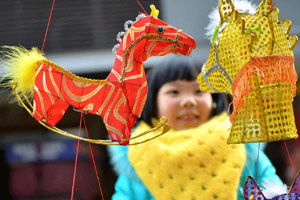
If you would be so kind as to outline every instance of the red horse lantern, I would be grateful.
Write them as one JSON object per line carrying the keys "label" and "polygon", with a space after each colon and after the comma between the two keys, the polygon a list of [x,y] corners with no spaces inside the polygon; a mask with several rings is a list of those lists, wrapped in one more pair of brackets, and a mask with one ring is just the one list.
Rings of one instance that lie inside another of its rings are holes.
{"label": "red horse lantern", "polygon": [[[77,76],[57,65],[49,61],[35,48],[30,51],[20,47],[7,47],[8,51],[5,54],[8,59],[4,61],[7,65],[7,76],[19,101],[25,106],[23,99],[27,100],[27,104],[32,105],[27,97],[33,94],[33,104],[31,109],[26,108],[34,118],[45,126],[56,132],[73,138],[80,139],[95,143],[106,144],[111,144],[115,141],[125,145],[129,143],[131,131],[137,118],[141,115],[147,96],[147,84],[143,64],[150,56],[162,56],[171,53],[179,53],[185,55],[189,55],[196,46],[195,40],[182,31],[175,28],[156,18],[158,14],[158,10],[153,6],[151,16],[142,14],[138,16],[136,22],[129,21],[125,23],[125,32],[118,33],[118,39],[121,43],[117,47],[117,52],[114,65],[108,77],[104,80],[93,80]],[[70,105],[81,111],[92,114],[101,116],[112,140],[90,140],[72,135],[54,127],[63,116],[69,105]],[[166,120],[162,120],[160,127],[165,125]]]}

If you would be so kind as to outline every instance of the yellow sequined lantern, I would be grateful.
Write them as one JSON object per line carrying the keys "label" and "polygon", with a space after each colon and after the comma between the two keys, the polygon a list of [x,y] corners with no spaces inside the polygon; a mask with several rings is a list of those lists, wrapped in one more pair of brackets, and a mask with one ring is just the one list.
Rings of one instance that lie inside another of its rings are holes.
{"label": "yellow sequined lantern", "polygon": [[233,143],[266,142],[298,138],[292,104],[293,98],[296,93],[296,86],[297,76],[294,65],[293,49],[299,39],[295,36],[289,36],[291,25],[291,20],[286,20],[278,21],[279,10],[273,7],[272,0],[262,0],[255,14],[248,14],[245,10],[236,10],[230,0],[221,0],[219,5],[220,23],[216,29],[216,33],[212,39],[212,47],[208,58],[198,78],[201,90],[214,93],[219,92],[228,93],[233,96],[233,112],[231,116],[232,127],[227,143]]}

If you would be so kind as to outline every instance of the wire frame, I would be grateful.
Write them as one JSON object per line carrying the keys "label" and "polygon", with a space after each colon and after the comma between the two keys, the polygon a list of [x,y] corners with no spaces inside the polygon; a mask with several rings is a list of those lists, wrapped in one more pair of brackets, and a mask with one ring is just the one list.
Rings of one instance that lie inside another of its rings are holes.
{"label": "wire frame", "polygon": [[[135,145],[144,143],[154,139],[166,133],[170,130],[170,126],[165,123],[167,123],[167,119],[163,117],[159,120],[159,122],[157,126],[142,133],[140,133],[133,137],[127,139],[123,139],[118,143],[111,140],[89,139],[74,135],[63,130],[55,126],[53,127],[49,126],[45,121],[45,120],[38,121],[39,125],[40,124],[51,131],[64,136],[75,139],[95,144],[108,145],[123,145],[119,143],[130,141],[131,143],[125,145]],[[16,90],[17,84],[17,82],[12,82],[11,86],[12,90],[21,106],[31,115],[32,115],[33,106],[26,95],[26,94],[22,93],[22,97],[25,97],[22,99]],[[140,137],[147,135],[147,134],[160,129],[160,133],[150,138],[137,142],[131,142],[132,141]]]}

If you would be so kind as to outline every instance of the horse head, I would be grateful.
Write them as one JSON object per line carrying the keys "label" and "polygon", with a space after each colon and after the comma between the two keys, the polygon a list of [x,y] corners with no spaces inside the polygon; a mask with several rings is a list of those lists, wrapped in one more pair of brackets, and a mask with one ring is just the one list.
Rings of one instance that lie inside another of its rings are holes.
{"label": "horse head", "polygon": [[[117,41],[121,42],[114,47],[116,54],[115,63],[112,70],[107,79],[110,83],[114,83],[118,88],[124,88],[122,91],[127,98],[124,107],[119,107],[121,117],[126,120],[121,121],[113,117],[113,114],[111,120],[104,120],[104,123],[111,124],[115,124],[115,126],[123,126],[125,138],[129,138],[132,127],[133,127],[137,117],[140,117],[147,97],[147,82],[143,66],[143,62],[152,56],[163,56],[172,53],[179,53],[185,55],[189,55],[196,46],[195,40],[190,36],[186,34],[181,30],[176,28],[157,18],[158,16],[158,10],[156,10],[154,6],[150,6],[152,10],[151,15],[140,14],[136,19],[136,21],[128,21],[124,23],[125,31],[117,34]],[[121,139],[116,134],[116,137],[112,137],[112,139],[119,140]],[[109,110],[113,110],[112,106]]]}
{"label": "horse head", "polygon": [[285,139],[297,138],[292,106],[292,100],[295,95],[297,75],[294,66],[293,49],[297,42],[297,36],[289,36],[289,32],[291,27],[291,20],[286,20],[278,21],[279,10],[272,5],[272,0],[262,0],[257,9],[252,12],[247,8],[242,9],[236,8],[230,0],[221,0],[219,6],[219,12],[220,20],[211,39],[212,44],[209,56],[198,78],[199,83],[202,91],[230,93],[233,97],[233,112],[231,115],[232,128],[228,143],[237,143],[266,141],[273,141]]}
{"label": "horse head", "polygon": [[128,53],[137,52],[138,54],[139,61],[144,61],[152,56],[161,56],[166,55],[170,53],[179,53],[188,56],[191,52],[196,46],[196,42],[193,38],[186,34],[180,29],[174,27],[159,19],[158,16],[159,11],[152,4],[151,7],[152,11],[150,15],[141,14],[137,16],[136,21],[129,20],[125,22],[124,27],[125,31],[119,32],[117,36],[117,40],[121,43],[114,46],[113,52],[118,53],[116,54],[127,56]]}

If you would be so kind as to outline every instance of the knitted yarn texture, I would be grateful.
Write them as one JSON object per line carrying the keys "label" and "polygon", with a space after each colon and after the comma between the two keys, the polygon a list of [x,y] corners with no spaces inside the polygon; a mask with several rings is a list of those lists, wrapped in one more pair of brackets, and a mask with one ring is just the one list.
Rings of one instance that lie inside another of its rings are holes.
{"label": "knitted yarn texture", "polygon": [[[228,115],[224,113],[213,118],[208,122],[195,128],[179,131],[171,130],[166,134],[151,141],[143,144],[130,146],[128,150],[128,154],[129,160],[146,187],[157,200],[161,199],[165,200],[168,199],[172,200],[181,199],[203,200],[226,199],[237,200],[237,189],[246,157],[245,145],[227,144],[226,140],[229,134],[229,127],[231,126]],[[138,133],[150,128],[145,122],[141,122],[134,132],[133,136]],[[147,136],[145,137],[152,137],[155,135]],[[143,140],[146,138],[139,138]],[[153,134],[159,134],[154,132]]]}

